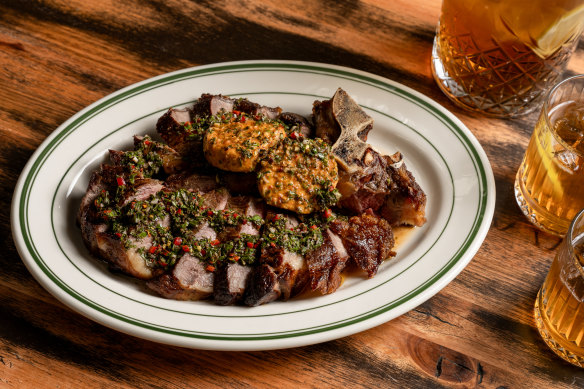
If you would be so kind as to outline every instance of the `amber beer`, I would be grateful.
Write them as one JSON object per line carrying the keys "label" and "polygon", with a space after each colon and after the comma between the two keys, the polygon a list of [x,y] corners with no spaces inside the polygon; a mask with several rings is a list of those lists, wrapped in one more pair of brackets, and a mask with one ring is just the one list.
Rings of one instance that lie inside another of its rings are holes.
{"label": "amber beer", "polygon": [[538,121],[534,130],[523,161],[517,173],[515,185],[515,195],[519,206],[531,222],[543,230],[560,236],[564,236],[572,219],[584,206],[584,76],[575,76],[562,82],[552,89],[545,101]]}
{"label": "amber beer", "polygon": [[536,300],[534,313],[537,327],[543,339],[554,352],[569,362],[580,367],[584,367],[584,247],[584,210],[576,216],[558,251]]}
{"label": "amber beer", "polygon": [[498,117],[510,117],[528,113],[537,107],[547,90],[558,81],[572,53],[584,26],[584,0],[443,0],[442,11],[432,54],[432,67],[435,80],[446,95],[459,105],[467,109]]}

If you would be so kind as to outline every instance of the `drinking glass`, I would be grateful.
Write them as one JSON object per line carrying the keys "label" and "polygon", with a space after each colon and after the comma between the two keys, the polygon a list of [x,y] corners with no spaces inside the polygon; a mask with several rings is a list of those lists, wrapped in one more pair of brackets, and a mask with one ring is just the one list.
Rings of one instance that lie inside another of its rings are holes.
{"label": "drinking glass", "polygon": [[563,241],[558,250],[543,284],[536,298],[534,314],[537,327],[544,341],[555,353],[567,361],[579,367],[584,367],[584,243],[584,210],[581,210],[573,220]]}
{"label": "drinking glass", "polygon": [[521,209],[531,222],[544,231],[560,236],[565,235],[571,220],[584,206],[584,75],[579,75],[567,79],[555,86],[548,94],[544,102],[540,116],[532,135],[523,160],[518,170],[515,182],[515,197]]}
{"label": "drinking glass", "polygon": [[512,117],[528,113],[537,108],[546,91],[558,81],[575,47],[584,26],[584,0],[443,0],[442,11],[432,53],[432,68],[434,77],[442,91],[459,106],[491,116],[500,117]]}

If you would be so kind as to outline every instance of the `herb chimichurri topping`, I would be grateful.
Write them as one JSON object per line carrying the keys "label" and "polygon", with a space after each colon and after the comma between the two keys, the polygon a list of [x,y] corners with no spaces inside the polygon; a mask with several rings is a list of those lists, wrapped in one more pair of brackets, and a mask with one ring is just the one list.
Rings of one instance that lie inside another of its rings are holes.
{"label": "herb chimichurri topping", "polygon": [[161,155],[164,149],[164,145],[154,141],[149,136],[145,136],[136,143],[135,150],[124,152],[121,159],[121,165],[123,165],[126,171],[128,182],[132,184],[134,183],[136,178],[149,178],[155,176],[160,170],[162,166],[162,160]]}
{"label": "herb chimichurri topping", "polygon": [[[334,217],[330,209],[338,201],[339,195],[335,187],[338,177],[337,167],[327,144],[319,139],[306,139],[280,121],[261,116],[235,111],[206,117],[194,117],[192,121],[181,123],[180,131],[186,132],[188,139],[206,142],[209,149],[217,144],[239,139],[238,143],[228,144],[242,159],[265,158],[258,152],[270,146],[276,146],[263,161],[258,177],[260,184],[275,173],[268,183],[274,184],[266,189],[264,198],[268,199],[271,191],[285,198],[277,206],[283,207],[283,203],[292,201],[296,205],[291,209],[301,213],[298,224],[281,213],[264,220],[260,215],[247,216],[230,209],[218,210],[205,207],[203,196],[184,189],[174,190],[163,189],[147,197],[136,195],[145,179],[157,177],[163,178],[163,156],[169,152],[167,146],[154,141],[148,136],[136,139],[134,151],[116,152],[114,164],[119,172],[93,202],[95,215],[110,228],[126,249],[135,249],[151,268],[169,269],[186,253],[206,262],[208,271],[214,271],[219,263],[227,261],[253,266],[259,256],[259,250],[275,247],[303,255],[324,243],[323,232]],[[257,234],[242,233],[242,225],[250,224]],[[206,228],[212,230],[215,234],[197,234]],[[208,149],[204,150],[209,161]]]}
{"label": "herb chimichurri topping", "polygon": [[257,176],[258,180],[258,188],[262,196],[270,205],[294,211],[300,214],[309,214],[318,210],[323,210],[336,204],[340,196],[335,187],[338,180],[338,167],[330,151],[330,146],[320,139],[307,139],[298,136],[294,138],[288,136],[260,162],[260,168]]}

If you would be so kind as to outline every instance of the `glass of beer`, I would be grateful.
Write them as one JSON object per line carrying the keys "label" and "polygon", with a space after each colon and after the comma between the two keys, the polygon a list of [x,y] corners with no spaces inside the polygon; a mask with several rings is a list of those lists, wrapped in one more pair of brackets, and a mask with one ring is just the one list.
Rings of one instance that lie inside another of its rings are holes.
{"label": "glass of beer", "polygon": [[432,68],[434,77],[442,91],[459,106],[494,117],[512,117],[528,113],[537,108],[547,90],[558,81],[574,49],[584,27],[584,0],[443,0],[442,11],[432,53]]}
{"label": "glass of beer", "polygon": [[584,367],[584,213],[584,209],[574,218],[562,243],[559,248],[536,299],[534,313],[537,327],[543,339],[554,352],[567,361],[580,367]]}
{"label": "glass of beer", "polygon": [[518,170],[515,183],[515,197],[521,209],[531,222],[542,230],[560,236],[564,236],[572,219],[584,206],[584,74],[565,79],[549,91],[544,101],[541,113],[532,135],[522,163]]}

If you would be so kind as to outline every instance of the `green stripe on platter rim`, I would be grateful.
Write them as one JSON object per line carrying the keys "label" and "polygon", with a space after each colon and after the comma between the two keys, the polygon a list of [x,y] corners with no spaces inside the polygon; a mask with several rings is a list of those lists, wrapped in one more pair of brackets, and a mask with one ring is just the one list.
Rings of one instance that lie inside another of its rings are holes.
{"label": "green stripe on platter rim", "polygon": [[[438,280],[453,267],[468,249],[478,232],[478,228],[483,219],[488,195],[485,189],[487,180],[484,167],[476,162],[480,157],[465,133],[446,115],[437,108],[418,97],[398,87],[365,75],[352,73],[346,70],[324,67],[315,65],[271,63],[256,63],[250,64],[221,65],[212,67],[190,69],[157,77],[155,80],[146,81],[122,90],[90,107],[76,115],[44,148],[33,163],[30,171],[27,175],[22,190],[19,213],[24,240],[29,251],[36,263],[47,276],[64,291],[91,308],[116,319],[151,330],[162,331],[170,334],[195,337],[204,339],[243,340],[273,339],[312,334],[332,330],[366,320],[399,306],[422,292]],[[313,328],[308,328],[284,334],[261,334],[243,337],[233,336],[199,335],[177,329],[163,328],[117,314],[88,301],[52,275],[42,260],[29,236],[28,223],[25,213],[31,188],[38,171],[52,150],[67,136],[90,117],[135,94],[198,75],[207,76],[214,74],[253,71],[297,71],[315,73],[322,73],[361,82],[401,96],[430,112],[445,124],[458,137],[469,152],[479,179],[479,208],[470,232],[465,241],[447,264],[437,273],[416,289],[394,301],[355,317]]]}

